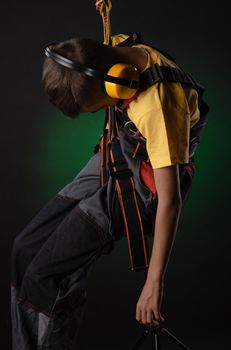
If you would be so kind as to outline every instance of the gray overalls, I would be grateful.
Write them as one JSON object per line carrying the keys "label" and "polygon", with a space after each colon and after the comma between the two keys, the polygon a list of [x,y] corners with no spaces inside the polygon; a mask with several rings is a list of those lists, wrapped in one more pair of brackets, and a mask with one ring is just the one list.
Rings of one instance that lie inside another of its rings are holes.
{"label": "gray overalls", "polygon": [[[29,223],[14,241],[12,252],[11,293],[11,306],[13,350],[35,350],[42,349],[57,350],[73,350],[86,303],[86,280],[93,263],[103,254],[111,253],[116,240],[112,230],[108,203],[111,184],[110,180],[101,187],[100,182],[100,152],[98,151],[72,181],[68,184],[51,199]],[[148,188],[140,181],[139,174],[140,161],[131,158],[127,152],[129,145],[129,137],[120,129],[120,140],[122,151],[133,174],[136,188],[146,207],[150,205],[152,195]],[[184,171],[180,164],[181,173],[182,193],[183,202],[187,198],[191,187],[193,174]],[[149,222],[152,228],[155,217],[153,212],[153,222]]]}

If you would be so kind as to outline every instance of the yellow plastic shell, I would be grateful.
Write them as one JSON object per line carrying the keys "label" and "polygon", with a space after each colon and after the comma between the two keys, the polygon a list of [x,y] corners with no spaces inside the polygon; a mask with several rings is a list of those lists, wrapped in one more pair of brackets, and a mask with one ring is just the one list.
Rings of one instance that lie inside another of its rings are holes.
{"label": "yellow plastic shell", "polygon": [[[139,74],[136,67],[135,67],[131,65],[122,63],[119,63],[112,66],[107,73],[108,75],[120,78],[129,80],[133,80],[139,82],[140,78],[139,79]],[[105,81],[104,86],[105,84],[105,89],[107,93],[110,97],[122,99],[128,99],[134,96],[138,89],[133,89],[122,85],[109,82]]]}

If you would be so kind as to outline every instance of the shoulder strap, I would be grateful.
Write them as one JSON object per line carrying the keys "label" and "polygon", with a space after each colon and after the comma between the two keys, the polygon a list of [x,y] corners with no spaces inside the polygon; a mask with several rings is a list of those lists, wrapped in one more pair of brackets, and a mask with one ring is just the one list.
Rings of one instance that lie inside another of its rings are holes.
{"label": "shoulder strap", "polygon": [[[189,74],[184,72],[182,68],[178,68],[166,66],[161,66],[157,64],[153,64],[153,65],[144,71],[141,75],[141,81],[139,91],[143,91],[149,87],[159,82],[177,82],[188,85],[196,89],[198,93],[199,101],[199,105],[201,101],[204,93],[205,88],[198,82]],[[144,42],[141,38],[141,34],[136,32],[135,32],[122,42],[116,46],[132,46],[139,43],[152,47],[163,54],[166,57],[175,63],[177,63],[175,59],[168,53],[159,48],[153,46]]]}
{"label": "shoulder strap", "polygon": [[196,89],[198,93],[199,97],[199,101],[201,101],[204,91],[205,90],[203,86],[196,81],[195,81],[191,75],[186,73],[181,69],[168,66],[161,66],[157,64],[153,64],[153,65],[144,71],[141,75],[141,81],[140,86],[141,84],[139,91],[142,91],[155,84],[159,82],[177,82],[188,85]]}

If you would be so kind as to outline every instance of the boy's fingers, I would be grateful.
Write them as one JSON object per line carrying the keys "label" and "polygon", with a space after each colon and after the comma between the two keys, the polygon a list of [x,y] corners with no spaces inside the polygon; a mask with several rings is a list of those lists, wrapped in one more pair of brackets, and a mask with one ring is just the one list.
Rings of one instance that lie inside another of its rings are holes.
{"label": "boy's fingers", "polygon": [[141,322],[141,311],[137,306],[136,313],[136,320],[139,322]]}
{"label": "boy's fingers", "polygon": [[146,318],[147,318],[146,314],[146,310],[144,309],[142,309],[142,323],[145,324],[146,322]]}
{"label": "boy's fingers", "polygon": [[146,320],[148,324],[151,324],[152,322],[152,310],[148,310],[147,313],[147,320]]}

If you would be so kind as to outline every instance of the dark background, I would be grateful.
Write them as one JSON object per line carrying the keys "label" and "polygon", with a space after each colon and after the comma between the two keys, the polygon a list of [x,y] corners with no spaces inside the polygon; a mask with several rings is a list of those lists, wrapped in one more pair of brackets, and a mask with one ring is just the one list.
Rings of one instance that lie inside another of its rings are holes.
{"label": "dark background", "polygon": [[[206,87],[205,99],[211,106],[210,118],[196,154],[196,172],[190,198],[182,213],[177,235],[166,275],[162,313],[166,320],[166,327],[193,349],[231,349],[231,343],[229,335],[230,317],[230,201],[230,99],[228,85],[230,78],[230,22],[227,1],[211,2],[177,0],[168,2],[123,0],[114,0],[111,18],[113,34],[140,31],[146,41],[171,53],[179,63]],[[0,348],[10,350],[10,257],[13,240],[29,221],[48,200],[76,175],[92,154],[92,148],[97,142],[103,126],[103,116],[101,112],[91,115],[84,114],[74,121],[66,118],[49,103],[40,85],[44,46],[48,43],[67,39],[79,35],[103,41],[101,18],[95,10],[94,1],[49,0],[43,1],[22,1],[1,1],[0,21],[1,39],[1,235],[0,291],[1,303]],[[135,307],[144,282],[143,273],[133,273],[130,269],[127,241],[119,241],[112,255],[102,256],[93,268],[88,284],[88,304],[81,328],[78,349],[130,349],[143,330],[135,319]],[[176,349],[163,339],[167,349]],[[152,343],[148,343],[144,349],[150,349]]]}

